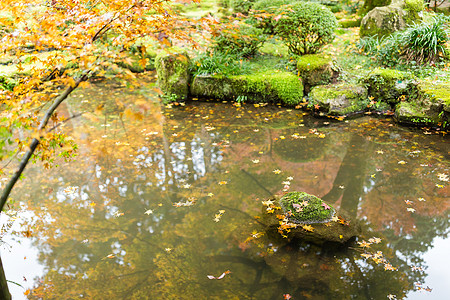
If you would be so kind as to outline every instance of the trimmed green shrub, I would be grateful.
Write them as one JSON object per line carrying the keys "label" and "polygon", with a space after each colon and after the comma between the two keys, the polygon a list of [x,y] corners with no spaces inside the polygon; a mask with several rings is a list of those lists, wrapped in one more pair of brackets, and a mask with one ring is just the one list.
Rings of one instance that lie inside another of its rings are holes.
{"label": "trimmed green shrub", "polygon": [[297,55],[312,54],[316,53],[325,45],[332,42],[334,38],[334,31],[337,26],[336,18],[330,10],[324,6],[314,2],[298,2],[293,4],[283,6],[277,11],[275,31],[284,41],[291,53]]}
{"label": "trimmed green shrub", "polygon": [[216,36],[213,41],[213,48],[214,52],[218,52],[232,54],[239,56],[246,57],[253,56],[263,44],[266,40],[266,36],[264,35],[263,30],[244,23],[243,23],[238,26],[231,26],[226,29],[222,30],[219,36]]}

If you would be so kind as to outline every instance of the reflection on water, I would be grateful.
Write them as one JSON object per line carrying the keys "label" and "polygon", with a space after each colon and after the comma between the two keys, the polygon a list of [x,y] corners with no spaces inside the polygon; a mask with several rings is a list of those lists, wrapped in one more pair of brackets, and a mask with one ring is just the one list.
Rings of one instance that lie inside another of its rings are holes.
{"label": "reflection on water", "polygon": [[[80,147],[78,157],[69,163],[59,162],[60,167],[39,174],[40,168],[28,169],[27,177],[15,191],[14,199],[21,201],[35,215],[21,228],[28,231],[44,271],[36,278],[28,278],[32,271],[21,270],[33,287],[28,298],[61,299],[82,298],[95,299],[282,299],[289,294],[294,299],[383,299],[392,294],[398,299],[424,292],[428,264],[422,254],[431,249],[435,238],[446,238],[448,232],[449,192],[448,139],[439,135],[399,128],[389,120],[367,117],[340,123],[313,118],[300,111],[273,107],[237,106],[219,103],[197,103],[161,109],[149,86],[134,91],[101,83],[74,95],[62,113],[69,115],[84,110],[91,112],[66,124],[64,130],[71,131]],[[358,241],[380,238],[381,242],[364,249],[358,243],[342,246],[320,245],[269,237],[260,221],[263,209],[261,201],[273,194],[280,194],[288,190],[301,190],[324,198],[335,206],[344,208],[362,223],[363,232]],[[446,290],[432,291],[430,295],[444,295],[450,291]],[[92,112],[104,101],[103,111]],[[396,270],[385,270],[386,263]]]}

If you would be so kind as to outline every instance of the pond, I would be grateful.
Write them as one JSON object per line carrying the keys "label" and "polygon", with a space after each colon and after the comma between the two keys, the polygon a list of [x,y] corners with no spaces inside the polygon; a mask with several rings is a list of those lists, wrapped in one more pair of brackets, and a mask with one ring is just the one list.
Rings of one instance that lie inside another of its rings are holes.
{"label": "pond", "polygon": [[[183,106],[161,107],[151,82],[142,79],[141,86],[134,87],[108,82],[99,82],[74,94],[60,112],[68,116],[84,112],[81,116],[66,121],[64,130],[71,133],[79,147],[78,156],[71,161],[55,160],[56,167],[46,170],[39,163],[29,166],[23,179],[14,191],[15,209],[2,216],[2,223],[10,229],[2,237],[1,253],[7,279],[22,286],[10,283],[13,298],[51,299],[297,299],[444,299],[450,292],[449,238],[449,138],[438,132],[398,127],[391,119],[366,117],[345,121],[315,118],[301,111],[273,106],[192,101]],[[287,191],[304,191],[322,198],[337,208],[345,208],[362,227],[362,234],[355,241],[342,245],[319,245],[290,240],[268,233],[260,220],[267,214],[262,202],[272,195],[281,195]]]}

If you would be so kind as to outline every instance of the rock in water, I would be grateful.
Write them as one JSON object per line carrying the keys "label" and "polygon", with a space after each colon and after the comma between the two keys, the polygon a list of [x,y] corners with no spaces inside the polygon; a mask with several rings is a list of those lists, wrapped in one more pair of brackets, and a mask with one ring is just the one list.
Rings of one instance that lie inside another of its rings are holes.
{"label": "rock in water", "polygon": [[292,223],[303,224],[326,223],[332,220],[332,218],[335,214],[335,209],[324,202],[324,201],[313,195],[308,194],[304,192],[290,192],[283,196],[279,201],[283,212]]}
{"label": "rock in water", "polygon": [[326,242],[343,243],[360,234],[361,230],[359,224],[356,220],[352,220],[344,210],[337,210],[316,196],[308,194],[304,192],[290,192],[280,198],[275,197],[263,202],[264,208],[264,212],[261,221],[267,226],[266,230],[269,236],[278,239],[282,236],[288,240],[299,239],[311,242],[317,244],[322,244]]}

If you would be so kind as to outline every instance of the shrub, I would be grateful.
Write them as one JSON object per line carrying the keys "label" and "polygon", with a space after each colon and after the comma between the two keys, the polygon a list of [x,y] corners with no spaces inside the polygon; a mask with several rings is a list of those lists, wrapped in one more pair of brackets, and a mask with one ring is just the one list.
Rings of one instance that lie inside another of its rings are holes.
{"label": "shrub", "polygon": [[259,0],[254,3],[253,8],[256,12],[262,14],[257,15],[255,19],[256,19],[256,27],[263,28],[264,32],[272,34],[274,33],[275,23],[273,16],[280,6],[290,4],[301,0]]}
{"label": "shrub", "polygon": [[449,41],[448,24],[448,19],[440,17],[436,17],[429,23],[416,24],[406,29],[406,31],[401,34],[401,41],[402,51],[400,55],[402,58],[408,62],[414,61],[418,64],[428,63],[433,64],[448,57],[449,52],[445,45]]}
{"label": "shrub", "polygon": [[299,2],[289,5],[283,6],[277,11],[275,31],[285,42],[290,52],[297,55],[312,54],[316,53],[325,45],[331,42],[334,38],[334,31],[337,26],[337,22],[335,17],[329,9],[315,2]]}
{"label": "shrub", "polygon": [[449,21],[448,17],[438,16],[431,19],[431,21],[419,24],[414,24],[403,31],[397,32],[385,38],[379,39],[375,37],[368,37],[360,40],[359,45],[360,49],[368,54],[373,54],[382,65],[392,67],[400,63],[408,65],[423,64],[435,64],[442,60],[448,59],[449,51],[446,47],[446,43],[450,40],[449,35],[448,23]]}
{"label": "shrub", "polygon": [[215,52],[207,52],[199,55],[192,60],[191,59],[190,72],[195,76],[200,75],[238,75],[246,72],[247,67],[247,62],[242,60],[235,55],[227,53]]}
{"label": "shrub", "polygon": [[237,26],[233,26],[231,25],[222,31],[219,36],[215,37],[213,41],[213,48],[214,52],[219,52],[237,55],[237,56],[248,57],[254,55],[258,50],[262,46],[266,39],[266,37],[261,29],[260,29],[243,23]]}

